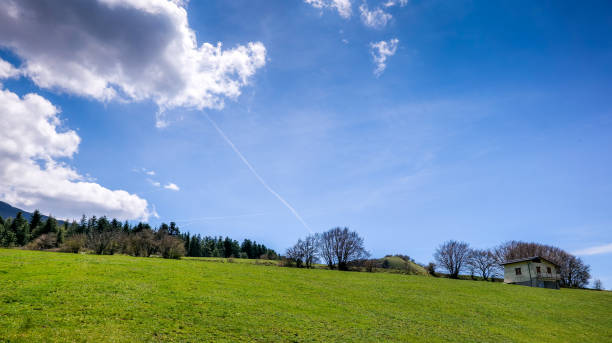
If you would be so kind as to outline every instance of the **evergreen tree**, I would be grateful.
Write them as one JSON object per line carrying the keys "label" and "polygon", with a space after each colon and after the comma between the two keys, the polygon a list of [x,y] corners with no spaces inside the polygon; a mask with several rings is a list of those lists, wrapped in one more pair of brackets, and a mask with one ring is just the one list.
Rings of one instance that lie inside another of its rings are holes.
{"label": "evergreen tree", "polygon": [[169,234],[169,227],[166,223],[162,223],[159,228],[158,230],[158,234],[163,235],[161,236]]}
{"label": "evergreen tree", "polygon": [[99,233],[111,231],[111,225],[106,216],[104,216],[99,219],[98,220],[95,226],[95,230]]}
{"label": "evergreen tree", "polygon": [[190,234],[188,233],[183,235],[184,246],[186,253],[187,256],[192,256],[189,254],[190,242]]}
{"label": "evergreen tree", "polygon": [[29,224],[23,216],[21,212],[18,212],[16,217],[13,221],[10,228],[15,237],[15,241],[12,243],[22,246],[26,244],[30,241],[30,233]]}
{"label": "evergreen tree", "polygon": [[69,237],[78,233],[79,229],[79,226],[76,221],[73,220],[67,228],[65,234],[68,238]]}
{"label": "evergreen tree", "polygon": [[13,232],[8,228],[10,225],[10,220],[7,220],[6,224],[3,220],[0,223],[0,246],[3,247],[9,247],[15,244],[16,238]]}
{"label": "evergreen tree", "polygon": [[126,220],[123,225],[122,231],[125,233],[129,233],[131,230],[131,228],[127,220]]}
{"label": "evergreen tree", "polygon": [[56,243],[56,246],[59,246],[64,243],[65,237],[65,233],[66,233],[68,229],[68,225],[66,221],[64,224],[64,225],[58,228]]}
{"label": "evergreen tree", "polygon": [[201,242],[201,238],[198,234],[198,236],[192,236],[191,238],[190,245],[188,250],[189,256],[198,257],[202,257],[201,248],[200,240]]}
{"label": "evergreen tree", "polygon": [[40,228],[38,233],[37,236],[39,236],[43,234],[53,233],[57,233],[58,229],[57,224],[57,220],[50,215],[45,222]]}
{"label": "evergreen tree", "polygon": [[16,241],[16,237],[14,233],[9,229],[5,228],[3,224],[1,227],[0,225],[0,246],[5,247],[10,247],[14,245]]}
{"label": "evergreen tree", "polygon": [[39,210],[37,208],[33,213],[30,222],[29,226],[30,230],[35,235],[38,231],[39,227],[43,224],[42,220],[42,216]]}
{"label": "evergreen tree", "polygon": [[95,230],[97,226],[97,218],[95,215],[90,218],[89,219],[87,223],[87,228],[86,232],[89,233]]}
{"label": "evergreen tree", "polygon": [[122,225],[120,221],[119,221],[115,218],[113,218],[110,225],[113,232],[120,232],[122,229]]}
{"label": "evergreen tree", "polygon": [[178,236],[180,235],[180,231],[178,226],[177,226],[175,222],[170,222],[169,230],[168,231],[169,235],[174,236]]}
{"label": "evergreen tree", "polygon": [[241,246],[241,252],[243,252],[247,254],[248,258],[252,259],[253,258],[254,258],[252,254],[252,242],[248,239],[244,239],[244,240]]}
{"label": "evergreen tree", "polygon": [[79,224],[77,232],[81,234],[85,234],[88,233],[88,220],[86,216],[84,215],[83,214]]}

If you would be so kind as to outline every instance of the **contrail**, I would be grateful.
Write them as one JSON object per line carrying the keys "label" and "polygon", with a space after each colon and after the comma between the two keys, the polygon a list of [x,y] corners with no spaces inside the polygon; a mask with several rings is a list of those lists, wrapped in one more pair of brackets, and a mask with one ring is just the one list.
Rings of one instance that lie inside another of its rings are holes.
{"label": "contrail", "polygon": [[221,136],[253,174],[263,186],[283,204],[302,224],[312,235],[313,232],[306,222],[303,219],[300,215],[284,198],[268,185],[268,183],[261,177],[250,163],[221,129],[210,117],[205,111],[204,114],[205,116],[212,125]]}

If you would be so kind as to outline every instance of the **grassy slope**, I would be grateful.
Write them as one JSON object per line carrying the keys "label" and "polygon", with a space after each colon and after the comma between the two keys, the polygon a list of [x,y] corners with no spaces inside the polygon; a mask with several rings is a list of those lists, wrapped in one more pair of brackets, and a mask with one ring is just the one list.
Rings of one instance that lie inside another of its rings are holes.
{"label": "grassy slope", "polygon": [[[397,256],[392,256],[388,257],[385,257],[380,259],[381,264],[386,259],[389,263],[389,268],[394,269],[401,270],[405,270],[406,266],[406,262],[401,258]],[[427,271],[424,268],[417,264],[412,262],[408,262],[411,266],[414,271],[419,275],[428,275]]]}
{"label": "grassy slope", "polygon": [[225,263],[116,256],[77,255],[0,249],[0,341],[303,341],[396,341],[599,342],[612,341],[612,293],[578,290],[550,290],[483,282],[463,281],[382,273],[364,273],[295,269],[237,263]]}

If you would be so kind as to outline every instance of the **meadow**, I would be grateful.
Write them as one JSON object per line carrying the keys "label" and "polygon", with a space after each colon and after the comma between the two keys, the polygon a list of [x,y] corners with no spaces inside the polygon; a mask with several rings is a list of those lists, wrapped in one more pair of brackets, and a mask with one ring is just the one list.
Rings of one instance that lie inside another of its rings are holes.
{"label": "meadow", "polygon": [[235,342],[239,341],[270,342],[449,342],[612,342],[612,292],[564,289],[559,291],[493,283],[385,273],[347,272],[285,268],[248,261],[213,260],[190,258],[180,260],[42,252],[0,248],[0,341],[19,342],[73,341],[78,342],[132,342],[137,341],[168,342]]}

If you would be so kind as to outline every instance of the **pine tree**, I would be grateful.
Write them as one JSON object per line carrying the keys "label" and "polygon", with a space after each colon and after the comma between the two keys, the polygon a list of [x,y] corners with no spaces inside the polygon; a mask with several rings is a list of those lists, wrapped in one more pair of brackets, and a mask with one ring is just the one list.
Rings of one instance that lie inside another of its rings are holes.
{"label": "pine tree", "polygon": [[3,225],[0,225],[0,246],[3,247],[10,247],[14,245],[16,241],[16,237],[14,233]]}
{"label": "pine tree", "polygon": [[84,234],[88,233],[88,229],[87,231],[88,226],[88,222],[87,217],[83,214],[78,227],[78,233]]}
{"label": "pine tree", "polygon": [[254,258],[252,254],[252,243],[249,239],[245,239],[242,244],[241,247],[241,251],[246,253],[249,259],[250,258]]}
{"label": "pine tree", "polygon": [[31,233],[36,234],[38,231],[39,227],[43,224],[42,221],[42,216],[39,210],[37,208],[33,213],[31,218],[30,221],[29,227]]}
{"label": "pine tree", "polygon": [[37,236],[44,234],[55,233],[57,233],[58,230],[57,223],[56,219],[49,215],[48,219],[46,220],[44,224],[41,228],[38,235]]}
{"label": "pine tree", "polygon": [[68,237],[69,237],[78,233],[79,229],[79,226],[76,221],[73,220],[69,226],[67,227],[65,235]]}
{"label": "pine tree", "polygon": [[180,235],[180,231],[178,226],[177,226],[175,222],[170,222],[169,231],[169,235],[175,236],[179,236]]}
{"label": "pine tree", "polygon": [[12,243],[22,246],[26,244],[30,241],[30,233],[29,224],[23,216],[21,212],[18,212],[16,218],[12,223],[10,229],[15,237],[15,241]]}
{"label": "pine tree", "polygon": [[122,231],[125,233],[129,233],[131,230],[131,228],[127,220],[126,220],[123,225]]}
{"label": "pine tree", "polygon": [[56,246],[59,246],[64,242],[65,238],[65,234],[68,228],[68,224],[66,222],[63,227],[58,228],[56,243]]}
{"label": "pine tree", "polygon": [[190,250],[190,234],[188,233],[186,234],[185,234],[183,238],[185,251],[187,256],[191,256],[189,252]]}

